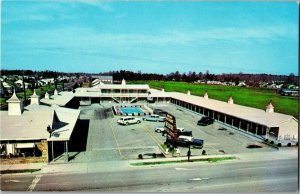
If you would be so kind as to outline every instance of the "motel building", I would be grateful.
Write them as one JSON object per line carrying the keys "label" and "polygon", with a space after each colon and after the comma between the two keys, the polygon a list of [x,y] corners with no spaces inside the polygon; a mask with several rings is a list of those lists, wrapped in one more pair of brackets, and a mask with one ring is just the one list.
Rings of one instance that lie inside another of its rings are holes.
{"label": "motel building", "polygon": [[222,126],[239,131],[243,134],[252,136],[274,145],[279,146],[285,146],[298,145],[298,120],[292,116],[275,112],[275,108],[272,103],[266,104],[266,109],[263,110],[235,104],[233,98],[229,97],[227,102],[217,101],[219,100],[209,99],[207,91],[203,97],[191,95],[191,91],[188,91],[186,94],[177,92],[165,92],[164,89],[160,90],[150,89],[148,85],[126,85],[124,78],[121,84],[100,84],[92,88],[77,88],[74,96],[79,99],[81,105],[90,105],[91,103],[114,102],[121,104],[139,103],[146,104],[146,102],[163,103],[169,103],[200,115],[201,116],[207,116],[215,119],[216,122],[222,124]]}
{"label": "motel building", "polygon": [[215,119],[215,121],[222,124],[226,127],[237,130],[244,133],[246,135],[250,135],[272,144],[279,146],[285,146],[298,145],[298,120],[293,117],[294,116],[274,112],[274,107],[271,102],[267,105],[265,110],[258,109],[234,104],[234,99],[230,96],[227,102],[217,101],[219,100],[209,99],[207,91],[204,96],[205,97],[193,96],[190,91],[186,94],[175,92],[168,93],[170,100],[169,102],[175,105],[203,116],[207,116]]}
{"label": "motel building", "polygon": [[11,98],[7,100],[8,106],[8,111],[0,111],[1,119],[0,131],[1,147],[1,163],[26,163],[45,162],[45,163],[53,161],[56,157],[63,156],[66,163],[68,160],[68,144],[71,139],[73,131],[78,119],[80,112],[79,110],[61,107],[57,105],[50,106],[48,105],[42,105],[40,102],[40,98],[35,92],[31,97],[31,104],[23,108],[22,102],[14,93]]}
{"label": "motel building", "polygon": [[147,85],[127,85],[125,80],[123,79],[121,84],[105,84],[101,82],[101,83],[90,88],[77,88],[74,94],[75,97],[79,99],[80,105],[89,105],[93,103],[111,102],[122,103],[131,103],[141,101],[146,101],[148,96],[149,86]]}
{"label": "motel building", "polygon": [[186,93],[172,92],[166,92],[163,90],[150,89],[148,85],[127,85],[124,79],[121,84],[100,84],[94,87],[88,88],[78,88],[73,92],[59,92],[55,91],[53,95],[45,94],[45,98],[41,99],[35,92],[31,97],[31,104],[23,108],[22,102],[14,93],[11,98],[7,100],[8,106],[8,111],[0,111],[1,121],[0,129],[1,151],[1,162],[15,163],[30,162],[49,162],[53,161],[59,157],[64,157],[66,163],[69,159],[68,152],[73,132],[79,120],[80,110],[77,109],[79,105],[90,105],[94,103],[99,104],[113,102],[122,106],[126,106],[132,103],[146,106],[149,102],[154,103],[169,103],[202,116],[207,116],[213,118],[224,127],[236,130],[248,136],[253,136],[276,146],[285,146],[298,145],[298,120],[292,116],[275,112],[275,108],[271,102],[266,105],[266,109],[264,110],[242,106],[234,103],[234,99],[230,96],[226,102],[210,99],[207,93],[202,97],[192,95],[190,91]]}

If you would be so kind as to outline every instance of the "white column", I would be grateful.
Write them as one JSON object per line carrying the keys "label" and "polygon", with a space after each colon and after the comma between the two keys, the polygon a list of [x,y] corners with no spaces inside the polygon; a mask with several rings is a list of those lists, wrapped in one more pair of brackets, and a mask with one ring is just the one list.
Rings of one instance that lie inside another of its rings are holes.
{"label": "white column", "polygon": [[68,141],[65,141],[65,161],[63,162],[68,163],[69,158],[68,149]]}

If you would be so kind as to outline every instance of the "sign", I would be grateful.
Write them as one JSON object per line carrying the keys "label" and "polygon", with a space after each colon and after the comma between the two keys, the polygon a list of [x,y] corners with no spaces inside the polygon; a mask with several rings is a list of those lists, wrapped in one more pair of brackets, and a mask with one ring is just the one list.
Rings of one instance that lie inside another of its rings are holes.
{"label": "sign", "polygon": [[175,116],[172,115],[168,113],[166,115],[166,119],[164,129],[165,132],[175,140],[177,139],[177,133],[176,120]]}

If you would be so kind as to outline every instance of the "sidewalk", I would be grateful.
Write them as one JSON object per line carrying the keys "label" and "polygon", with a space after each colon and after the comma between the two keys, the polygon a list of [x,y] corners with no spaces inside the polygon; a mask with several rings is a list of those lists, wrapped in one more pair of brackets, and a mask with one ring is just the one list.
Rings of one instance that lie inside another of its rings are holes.
{"label": "sidewalk", "polygon": [[[72,163],[65,163],[57,164],[53,163],[49,164],[45,163],[16,164],[1,164],[1,174],[8,173],[19,173],[17,171],[40,170],[32,173],[82,173],[106,172],[117,171],[122,171],[139,166],[143,166],[145,164],[152,165],[151,163],[155,164],[173,162],[187,161],[187,156],[179,156],[181,157],[163,158],[158,158],[140,159],[132,160],[112,161],[94,162]],[[288,151],[265,152],[247,153],[234,154],[214,155],[191,156],[190,160],[204,160],[210,158],[236,157],[236,159],[228,160],[233,162],[250,161],[276,160],[279,159],[287,159],[298,158],[298,149],[293,149]]]}
{"label": "sidewalk", "polygon": [[34,163],[16,164],[2,164],[1,162],[0,169],[1,174],[14,173],[29,171],[27,172],[30,173],[30,171],[35,171],[40,170],[44,167],[47,166],[47,163]]}

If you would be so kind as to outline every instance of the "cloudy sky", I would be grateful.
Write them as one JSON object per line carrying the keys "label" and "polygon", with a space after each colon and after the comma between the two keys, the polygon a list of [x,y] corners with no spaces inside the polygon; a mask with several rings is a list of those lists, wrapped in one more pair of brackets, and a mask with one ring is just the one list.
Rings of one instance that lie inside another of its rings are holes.
{"label": "cloudy sky", "polygon": [[299,19],[298,4],[294,2],[183,2],[138,2],[86,1],[80,0],[66,1],[45,1],[3,0],[1,7],[1,34],[2,38],[1,49],[1,69],[54,70],[68,72],[84,72],[95,73],[113,70],[126,70],[159,73],[165,74],[176,71],[185,72],[189,71],[219,73],[247,73],[294,74],[298,75],[298,28]]}

